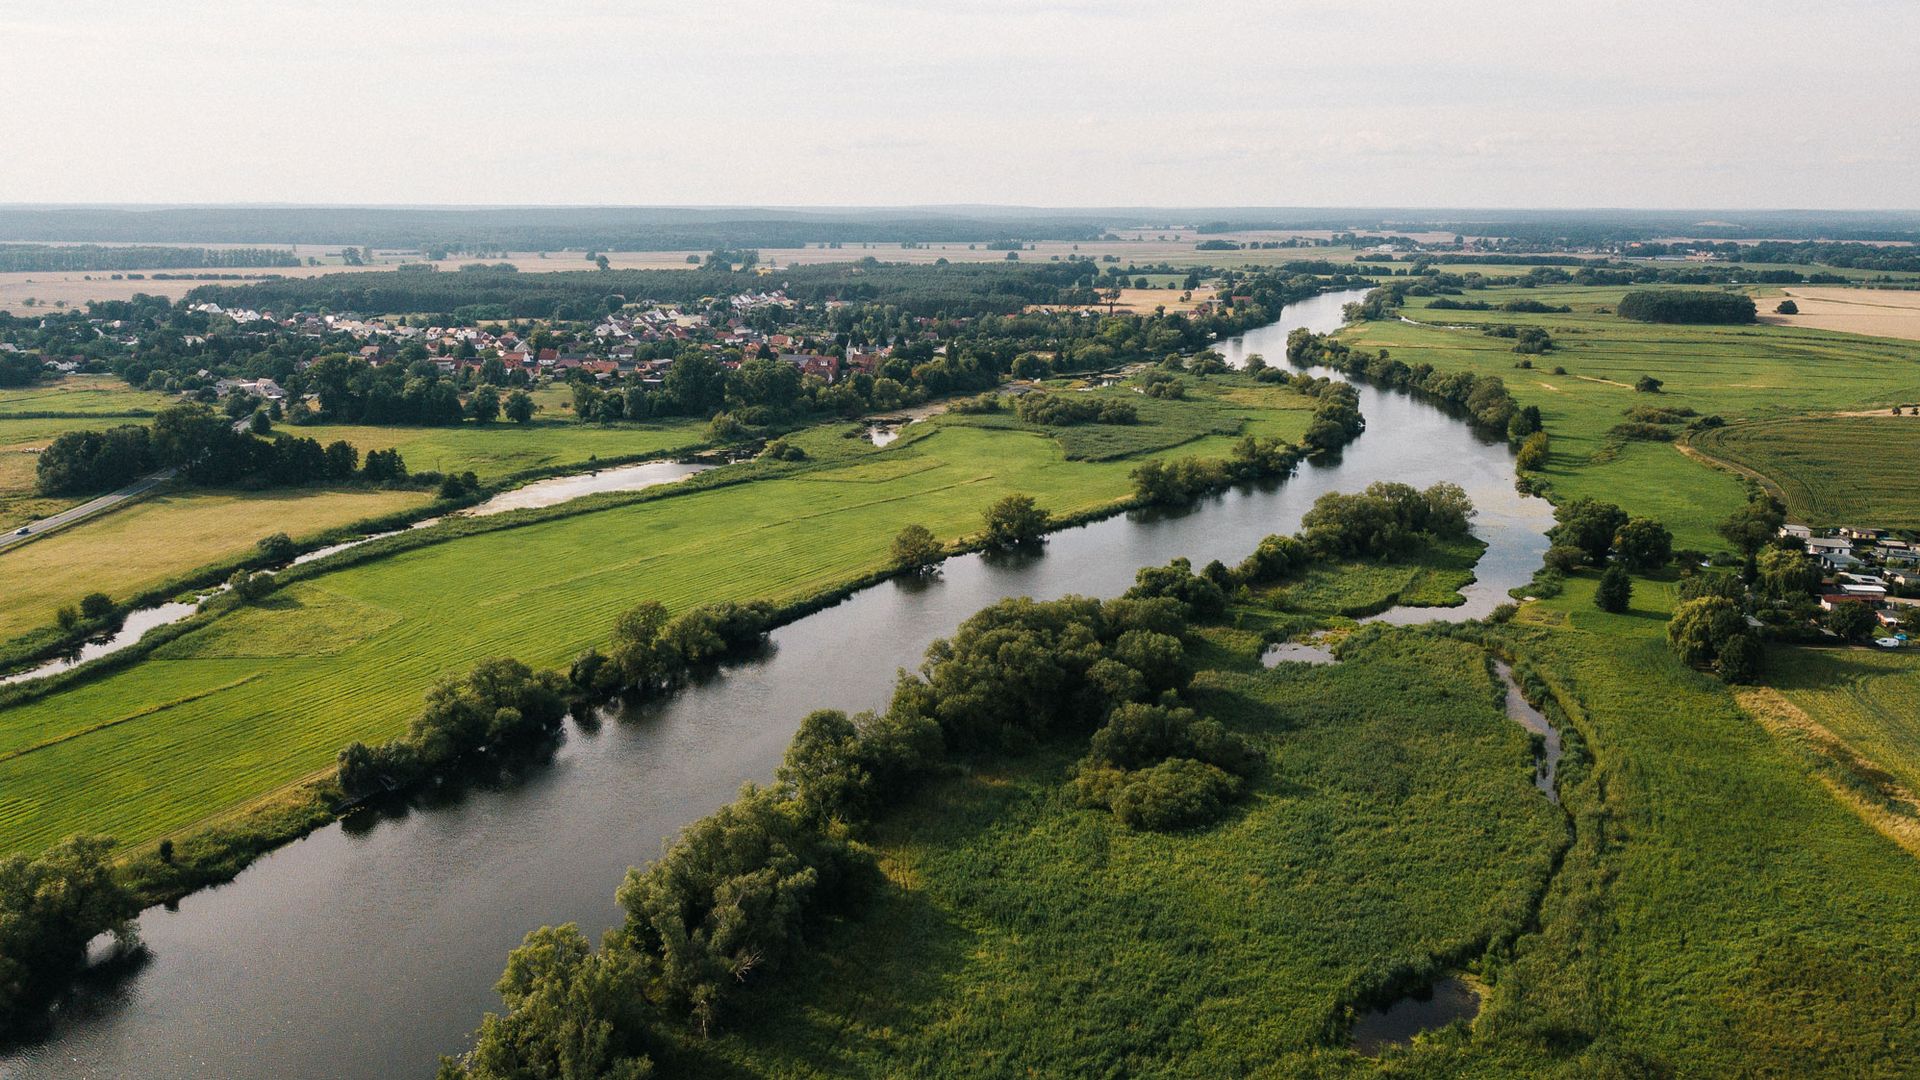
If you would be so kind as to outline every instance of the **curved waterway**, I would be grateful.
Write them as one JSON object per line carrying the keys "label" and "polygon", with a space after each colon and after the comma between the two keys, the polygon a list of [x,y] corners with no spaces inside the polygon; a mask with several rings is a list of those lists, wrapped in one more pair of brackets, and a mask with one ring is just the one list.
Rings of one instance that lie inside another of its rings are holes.
{"label": "curved waterway", "polygon": [[[898,667],[916,668],[927,645],[986,604],[1007,596],[1116,595],[1132,584],[1136,569],[1181,556],[1237,562],[1269,534],[1292,532],[1317,496],[1386,479],[1422,486],[1447,479],[1463,486],[1481,511],[1474,528],[1488,546],[1465,607],[1396,613],[1396,620],[1473,617],[1528,580],[1546,548],[1547,503],[1515,494],[1511,452],[1445,412],[1400,392],[1360,386],[1367,429],[1336,461],[1303,464],[1293,479],[1210,497],[1188,512],[1132,514],[1053,534],[1042,554],[1018,558],[956,557],[932,581],[888,581],[774,632],[766,650],[667,700],[607,713],[601,722],[570,728],[552,758],[515,778],[401,812],[361,813],[263,857],[231,883],[144,913],[139,927],[151,958],[130,975],[87,991],[62,1011],[47,1039],[0,1058],[0,1077],[378,1077],[431,1075],[437,1055],[461,1050],[482,1013],[499,1005],[491,990],[508,952],[534,926],[573,921],[594,937],[620,919],[613,893],[627,867],[652,859],[678,830],[733,798],[741,782],[769,780],[801,717],[815,708],[883,706]],[[1285,335],[1294,327],[1334,330],[1349,292],[1291,305],[1277,322],[1219,346],[1236,365],[1253,351],[1283,363]]]}

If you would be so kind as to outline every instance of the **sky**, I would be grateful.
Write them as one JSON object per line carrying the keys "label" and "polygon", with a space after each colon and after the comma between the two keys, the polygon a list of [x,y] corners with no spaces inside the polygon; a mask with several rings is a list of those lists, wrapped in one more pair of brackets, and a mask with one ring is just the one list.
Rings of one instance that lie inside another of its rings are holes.
{"label": "sky", "polygon": [[0,50],[7,92],[0,113],[0,202],[874,206],[970,203],[1046,206],[1356,206],[1920,209],[1920,125],[1906,87],[1920,58],[1920,4],[1880,2],[1465,0],[1411,2],[1042,0],[692,0],[493,0],[165,1],[0,0]]}

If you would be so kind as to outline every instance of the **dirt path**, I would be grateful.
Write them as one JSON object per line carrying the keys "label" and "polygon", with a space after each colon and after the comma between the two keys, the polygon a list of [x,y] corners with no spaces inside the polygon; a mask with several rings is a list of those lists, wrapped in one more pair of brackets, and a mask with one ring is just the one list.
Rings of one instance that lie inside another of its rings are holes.
{"label": "dirt path", "polygon": [[1755,482],[1785,506],[1786,502],[1784,490],[1767,476],[1753,469],[1713,455],[1699,449],[1683,439],[1672,444],[1676,450],[1685,456],[1709,467],[1729,472]]}
{"label": "dirt path", "polygon": [[1586,381],[1616,386],[1627,389],[1634,389],[1633,385],[1613,380],[1597,377],[1581,375],[1576,375],[1572,377]]}

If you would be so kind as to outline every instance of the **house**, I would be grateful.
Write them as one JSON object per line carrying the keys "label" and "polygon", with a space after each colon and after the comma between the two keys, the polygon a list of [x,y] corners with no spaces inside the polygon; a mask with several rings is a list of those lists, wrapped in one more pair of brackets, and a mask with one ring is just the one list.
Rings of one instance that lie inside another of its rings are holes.
{"label": "house", "polygon": [[1810,526],[1789,523],[1781,526],[1778,531],[1779,536],[1792,538],[1803,543],[1813,538]]}
{"label": "house", "polygon": [[782,353],[776,358],[782,362],[792,364],[798,367],[803,375],[816,375],[832,383],[839,377],[840,361],[838,357],[814,354],[794,353]]}
{"label": "house", "polygon": [[1818,603],[1822,610],[1831,611],[1840,605],[1852,603],[1872,606],[1873,598],[1842,593],[1829,593],[1819,597]]}
{"label": "house", "polygon": [[222,378],[213,385],[217,397],[224,398],[233,393],[244,393],[253,395],[268,401],[284,401],[288,395],[273,379],[267,378],[252,380]]}
{"label": "house", "polygon": [[1812,537],[1805,541],[1804,546],[1809,554],[1818,555],[1828,552],[1838,551],[1843,552],[1851,552],[1853,545],[1851,540],[1835,537]]}
{"label": "house", "polygon": [[1819,560],[1824,569],[1831,571],[1845,571],[1865,564],[1848,551],[1827,550],[1819,554]]}

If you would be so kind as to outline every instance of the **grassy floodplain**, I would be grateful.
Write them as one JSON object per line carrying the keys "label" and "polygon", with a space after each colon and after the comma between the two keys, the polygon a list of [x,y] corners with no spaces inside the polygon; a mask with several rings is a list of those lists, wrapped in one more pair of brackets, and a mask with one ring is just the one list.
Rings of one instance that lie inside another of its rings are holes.
{"label": "grassy floodplain", "polygon": [[[978,532],[981,510],[1003,494],[1025,491],[1057,515],[1095,511],[1128,498],[1134,458],[1073,462],[1060,442],[1041,431],[998,429],[947,416],[921,425],[885,450],[846,436],[846,423],[827,424],[796,437],[816,463],[796,475],[701,491],[461,538],[323,575],[277,592],[274,603],[219,619],[127,669],[0,712],[0,851],[37,850],[73,831],[108,832],[135,844],[173,831],[327,767],[346,741],[384,739],[402,730],[434,679],[469,669],[477,658],[508,654],[539,666],[564,664],[583,648],[605,641],[615,616],[641,599],[658,599],[674,610],[717,600],[796,600],[854,581],[881,566],[900,524],[918,520],[949,541]],[[1222,412],[1203,391],[1189,407],[1207,421],[1153,434],[1158,424],[1143,423],[1134,437],[1162,446],[1154,454],[1225,456],[1233,437],[1203,432]],[[1265,431],[1305,432],[1306,408],[1269,411],[1237,405]],[[309,634],[303,611],[352,611]]]}
{"label": "grassy floodplain", "polygon": [[[1553,440],[1552,460],[1540,472],[1560,497],[1595,496],[1668,523],[1679,546],[1712,551],[1723,545],[1712,528],[1745,499],[1738,478],[1683,458],[1672,444],[1621,438],[1611,432],[1634,406],[1686,407],[1731,421],[1777,419],[1813,412],[1889,408],[1895,403],[1920,401],[1920,349],[1912,344],[1788,327],[1655,325],[1632,322],[1610,313],[1626,290],[1615,288],[1544,287],[1484,290],[1467,296],[1496,304],[1519,298],[1574,309],[1562,315],[1428,309],[1426,299],[1409,297],[1404,321],[1365,322],[1347,328],[1341,336],[1357,347],[1388,350],[1402,362],[1501,375],[1520,404],[1538,406]],[[1486,336],[1479,328],[1500,323],[1543,327],[1556,344],[1547,354],[1523,358],[1512,351],[1510,339]],[[1661,394],[1639,393],[1632,387],[1642,374],[1664,381]],[[1515,367],[1523,359],[1533,362],[1531,370]]]}
{"label": "grassy floodplain", "polygon": [[1344,1023],[1343,1007],[1399,970],[1431,971],[1439,958],[1474,957],[1523,926],[1566,838],[1565,818],[1531,786],[1526,734],[1500,713],[1483,649],[1401,630],[1367,641],[1338,666],[1259,668],[1250,635],[1214,631],[1195,701],[1261,750],[1266,763],[1247,801],[1215,827],[1173,834],[1130,831],[1103,810],[1078,806],[1063,788],[1069,757],[1061,752],[987,767],[935,785],[880,825],[875,838],[889,883],[866,916],[828,932],[805,962],[756,991],[754,1020],[710,1043],[689,1043],[672,1071],[717,1076],[1275,1075],[1364,1068],[1363,1060],[1326,1042]]}
{"label": "grassy floodplain", "polygon": [[[1901,1076],[1920,1042],[1920,973],[1904,960],[1920,948],[1920,864],[1812,780],[1805,757],[1743,712],[1725,686],[1676,662],[1663,637],[1673,581],[1641,578],[1631,610],[1611,616],[1592,607],[1593,575],[1581,574],[1559,598],[1529,604],[1514,623],[1483,632],[1541,680],[1570,739],[1561,774],[1564,818],[1526,785],[1526,744],[1494,709],[1480,646],[1404,628],[1355,639],[1339,667],[1253,668],[1247,630],[1211,630],[1198,698],[1269,756],[1249,802],[1217,826],[1176,836],[1131,834],[1061,794],[1066,760],[1046,757],[949,780],[881,823],[875,837],[890,884],[866,916],[826,930],[806,959],[765,982],[750,1020],[713,1042],[684,1042],[665,1064],[701,1076],[1118,1074],[1325,1076]],[[1330,1018],[1378,969],[1450,953],[1484,992],[1480,1017],[1427,1035],[1376,1065],[1340,1047]],[[1881,693],[1898,695],[1911,670],[1886,672]],[[1229,623],[1263,625],[1243,607]]]}

